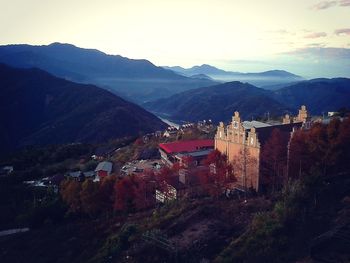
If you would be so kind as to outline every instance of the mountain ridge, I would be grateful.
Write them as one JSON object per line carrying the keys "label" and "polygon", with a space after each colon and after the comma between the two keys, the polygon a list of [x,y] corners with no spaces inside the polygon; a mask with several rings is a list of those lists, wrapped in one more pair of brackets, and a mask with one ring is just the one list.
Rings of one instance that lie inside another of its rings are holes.
{"label": "mountain ridge", "polygon": [[54,76],[37,68],[25,69],[14,68],[0,63],[0,121],[5,124],[0,128],[2,151],[6,149],[12,150],[27,145],[39,145],[79,142],[97,143],[120,137],[137,135],[165,128],[167,126],[160,119],[138,106],[93,85],[79,84]]}
{"label": "mountain ridge", "polygon": [[110,91],[129,100],[139,103],[146,101],[168,96],[186,90],[216,84],[216,82],[206,79],[195,79],[179,75],[172,71],[164,69],[155,65],[146,59],[131,59],[117,55],[109,55],[101,51],[94,49],[86,49],[77,47],[71,44],[64,44],[56,42],[49,45],[43,45],[37,46],[25,44],[16,44],[0,46],[0,62],[16,67],[25,68],[37,67],[54,75],[72,81],[87,84],[93,84]]}
{"label": "mountain ridge", "polygon": [[253,73],[249,72],[245,73],[241,72],[227,71],[223,70],[207,64],[203,64],[199,66],[197,65],[190,68],[184,68],[177,66],[172,67],[164,66],[163,68],[167,69],[172,70],[177,73],[185,76],[189,76],[199,74],[204,74],[210,77],[215,80],[227,82],[236,81],[247,82],[256,86],[261,87],[270,85],[274,85],[283,83],[287,83],[305,80],[302,77],[289,72],[284,70],[278,70],[278,69],[259,72]]}
{"label": "mountain ridge", "polygon": [[295,112],[302,105],[306,105],[308,110],[312,114],[321,114],[322,112],[335,111],[342,107],[350,107],[350,79],[344,78],[335,78],[333,79],[316,79],[297,83],[275,91],[261,89],[250,84],[236,81],[198,89],[176,94],[168,98],[144,104],[144,107],[152,112],[169,115],[170,119],[185,121],[196,121],[211,118],[214,122],[223,121],[229,121],[234,111],[238,110],[245,119],[255,118],[259,116],[264,116],[267,111],[270,115],[281,116],[286,113]]}

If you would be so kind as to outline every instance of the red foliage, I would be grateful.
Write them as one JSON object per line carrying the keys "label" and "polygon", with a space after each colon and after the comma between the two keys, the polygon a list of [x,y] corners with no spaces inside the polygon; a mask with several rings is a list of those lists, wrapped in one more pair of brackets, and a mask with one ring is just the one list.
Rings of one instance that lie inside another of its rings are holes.
{"label": "red foliage", "polygon": [[312,126],[310,130],[303,130],[295,132],[292,138],[290,146],[289,169],[289,174],[293,177],[300,176],[304,173],[310,173],[313,168],[317,167],[323,174],[340,172],[350,168],[349,159],[350,161],[350,119],[346,119],[342,122],[334,118],[328,125],[325,125],[318,123]]}
{"label": "red foliage", "polygon": [[213,150],[208,156],[204,162],[208,169],[199,170],[197,174],[198,179],[203,189],[210,195],[214,197],[217,197],[222,194],[225,189],[229,187],[229,185],[235,181],[233,173],[233,168],[231,164],[227,162],[227,157],[219,152],[218,150]]}
{"label": "red foliage", "polygon": [[272,186],[273,190],[276,186],[280,186],[286,178],[287,159],[287,155],[289,134],[283,133],[278,129],[274,129],[271,134],[270,138],[266,142],[263,147],[261,151],[261,160],[262,184],[266,186]]}
{"label": "red foliage", "polygon": [[130,211],[143,209],[150,206],[153,202],[154,183],[148,179],[151,178],[141,175],[136,176],[132,176],[121,179],[116,183],[115,187],[116,197],[114,205],[115,210],[124,211]]}
{"label": "red foliage", "polygon": [[142,139],[143,138],[137,138],[134,143],[134,145],[139,146],[145,145],[144,144],[144,143]]}

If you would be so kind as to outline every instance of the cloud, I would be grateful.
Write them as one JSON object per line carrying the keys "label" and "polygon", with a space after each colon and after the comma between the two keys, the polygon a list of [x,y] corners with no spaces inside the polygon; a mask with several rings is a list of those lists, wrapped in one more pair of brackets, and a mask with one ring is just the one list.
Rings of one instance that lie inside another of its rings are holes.
{"label": "cloud", "polygon": [[313,39],[316,38],[325,37],[328,35],[324,32],[313,32],[315,33],[311,33],[309,34],[304,36],[304,38],[309,38]]}
{"label": "cloud", "polygon": [[337,5],[337,1],[323,1],[321,2],[320,2],[310,7],[313,10],[321,10],[329,8],[334,6]]}
{"label": "cloud", "polygon": [[319,47],[324,47],[327,45],[324,43],[311,43],[306,46],[308,47],[316,47],[321,48]]}
{"label": "cloud", "polygon": [[350,6],[350,0],[340,0],[339,3],[340,6]]}
{"label": "cloud", "polygon": [[307,48],[302,48],[294,50],[289,52],[283,53],[283,55],[292,55],[299,56],[305,58],[310,58],[331,59],[342,59],[346,60],[350,59],[350,48],[342,48],[326,47],[328,48],[322,47],[305,47]]}
{"label": "cloud", "polygon": [[350,28],[345,28],[341,29],[338,29],[333,32],[337,35],[349,35],[350,37]]}

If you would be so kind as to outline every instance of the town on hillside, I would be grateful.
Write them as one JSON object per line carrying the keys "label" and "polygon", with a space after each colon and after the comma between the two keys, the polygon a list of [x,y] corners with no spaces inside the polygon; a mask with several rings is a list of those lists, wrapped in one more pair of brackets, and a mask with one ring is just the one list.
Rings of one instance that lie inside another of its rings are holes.
{"label": "town on hillside", "polygon": [[[252,257],[252,262],[256,262],[256,256],[247,252],[258,242],[258,250],[262,252],[266,248],[260,238],[270,238],[270,226],[289,242],[288,236],[299,226],[309,224],[304,219],[311,215],[310,209],[317,208],[328,194],[325,187],[337,188],[342,199],[349,183],[343,180],[341,186],[332,182],[348,170],[350,117],[340,117],[335,113],[329,113],[327,117],[312,117],[304,104],[294,116],[287,114],[279,119],[255,120],[243,120],[239,111],[234,112],[230,122],[216,125],[209,120],[185,124],[136,137],[125,138],[99,145],[73,144],[26,149],[1,166],[0,179],[10,189],[2,188],[3,194],[12,196],[12,189],[16,189],[16,195],[26,201],[22,204],[16,199],[11,203],[6,204],[10,209],[0,217],[2,226],[12,231],[0,232],[0,237],[7,241],[19,234],[29,233],[27,238],[34,238],[35,232],[44,233],[51,242],[53,228],[61,236],[76,235],[87,254],[82,255],[85,262],[91,256],[93,262],[106,262],[113,257],[118,262],[163,262],[175,262],[180,259],[205,262],[235,258],[239,263],[240,255],[236,251],[241,248],[246,258]],[[328,233],[316,237],[311,232],[324,233],[327,216],[321,217],[318,212],[312,217],[313,227],[309,226],[310,237],[298,236],[297,240],[303,240],[310,245],[303,253],[312,254],[312,258],[323,258],[324,246],[350,237],[346,216],[346,199],[337,219],[340,223]],[[104,245],[94,245],[89,251],[91,237]],[[79,249],[78,242],[70,245],[75,250]],[[89,233],[90,237],[78,236],[82,233]],[[40,241],[37,246],[48,246]],[[70,257],[68,251],[63,257]],[[331,198],[327,202],[337,202]],[[264,231],[261,235],[255,231]],[[95,226],[91,227],[90,220]]]}
{"label": "town on hillside", "polygon": [[[291,140],[297,131],[310,129],[314,123],[329,123],[331,119],[338,118],[335,112],[330,112],[327,118],[311,117],[307,110],[306,106],[302,105],[296,116],[285,115],[279,120],[255,121],[245,121],[241,119],[239,112],[235,111],[231,122],[225,125],[222,121],[216,128],[210,120],[204,120],[197,123],[188,123],[177,126],[170,126],[165,130],[147,134],[137,139],[132,145],[103,145],[94,149],[89,160],[80,160],[81,164],[63,173],[57,173],[34,180],[24,180],[24,184],[34,187],[52,188],[57,194],[63,181],[67,180],[82,183],[87,180],[97,183],[110,176],[116,176],[121,179],[133,176],[147,180],[154,177],[162,181],[154,184],[151,188],[153,192],[147,195],[150,199],[146,202],[154,204],[158,202],[164,203],[178,198],[199,195],[198,190],[202,184],[208,184],[206,188],[216,180],[221,180],[219,189],[215,189],[221,194],[228,196],[238,196],[255,192],[268,191],[271,187],[280,188],[289,180],[295,167],[291,167]],[[15,168],[9,164],[1,168],[1,176],[10,176]],[[208,179],[217,175],[219,169],[224,169],[225,176],[219,179]],[[217,167],[220,158],[225,159],[226,165],[222,167]],[[300,160],[299,171],[302,172],[302,160]]]}

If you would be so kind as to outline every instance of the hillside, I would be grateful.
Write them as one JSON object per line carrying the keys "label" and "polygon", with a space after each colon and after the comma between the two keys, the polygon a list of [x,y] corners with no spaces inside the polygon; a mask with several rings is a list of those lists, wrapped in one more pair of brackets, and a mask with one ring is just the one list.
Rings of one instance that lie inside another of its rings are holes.
{"label": "hillside", "polygon": [[203,74],[208,76],[215,80],[222,81],[236,81],[247,82],[253,85],[260,87],[264,87],[269,90],[269,86],[291,83],[304,80],[302,77],[283,70],[272,70],[263,72],[253,73],[247,73],[227,71],[222,70],[210,65],[204,64],[200,66],[194,66],[190,68],[183,68],[178,66],[170,67],[163,67],[185,76],[189,76]]}
{"label": "hillside", "polygon": [[76,82],[94,84],[104,88],[133,101],[141,102],[164,97],[186,90],[215,84],[215,82],[207,79],[196,79],[184,77],[177,74],[172,71],[157,67],[147,60],[142,60],[130,59],[116,55],[108,55],[100,51],[93,49],[87,49],[79,48],[69,44],[53,43],[54,44],[40,46],[22,45],[12,45],[0,46],[0,62],[17,67],[29,68],[36,67],[44,70],[56,76],[61,77]]}
{"label": "hillside", "polygon": [[17,69],[0,64],[0,122],[0,136],[1,152],[26,145],[39,144],[52,144],[76,142],[101,142],[118,137],[136,135],[143,132],[149,132],[164,128],[165,124],[153,115],[139,107],[107,91],[91,85],[78,84],[58,78],[38,69]]}
{"label": "hillside", "polygon": [[310,113],[316,115],[329,111],[335,111],[343,107],[350,107],[350,79],[342,78],[335,79],[316,79],[302,82],[274,91],[265,90],[246,83],[236,82],[230,82],[218,85],[192,90],[171,96],[172,97],[144,104],[145,108],[158,114],[168,115],[170,119],[177,120],[193,121],[211,118],[214,121],[229,121],[235,109],[239,111],[245,119],[249,119],[253,117],[264,116],[266,112],[270,112],[270,116],[275,115],[280,116],[287,111],[295,112],[302,105],[306,105]]}
{"label": "hillside", "polygon": [[179,120],[193,121],[207,119],[211,119],[215,122],[222,121],[229,121],[234,111],[238,110],[244,118],[249,119],[253,117],[263,116],[268,110],[272,116],[273,114],[280,115],[290,109],[273,99],[270,91],[263,90],[247,83],[235,82],[230,82],[222,84],[189,91],[174,95],[169,98],[159,100],[155,102],[151,102],[144,105],[144,107],[154,112],[166,114],[170,115],[172,119]]}
{"label": "hillside", "polygon": [[350,107],[350,79],[344,78],[339,78],[327,79],[324,78],[320,79],[315,79],[308,81],[304,81],[275,91],[275,98],[282,103],[292,108],[296,108],[303,104],[308,106],[308,109],[315,114],[321,114],[322,112],[335,111],[342,107]]}

